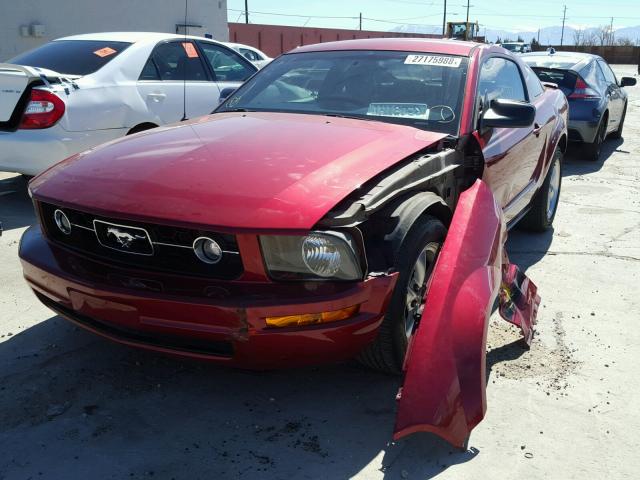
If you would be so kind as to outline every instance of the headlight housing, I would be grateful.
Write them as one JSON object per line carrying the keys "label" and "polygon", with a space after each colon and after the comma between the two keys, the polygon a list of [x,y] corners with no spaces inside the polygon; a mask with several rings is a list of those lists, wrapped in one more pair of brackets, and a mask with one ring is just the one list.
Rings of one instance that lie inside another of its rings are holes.
{"label": "headlight housing", "polygon": [[259,237],[264,259],[269,275],[275,280],[321,280],[325,279],[340,280],[358,280],[363,278],[364,270],[353,239],[350,235],[340,232],[329,231],[323,232],[315,231],[305,236],[271,235]]}

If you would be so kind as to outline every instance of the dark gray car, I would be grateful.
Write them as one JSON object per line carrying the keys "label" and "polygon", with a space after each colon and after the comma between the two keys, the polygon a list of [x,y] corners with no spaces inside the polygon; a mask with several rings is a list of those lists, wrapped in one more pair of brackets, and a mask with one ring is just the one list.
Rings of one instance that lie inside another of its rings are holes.
{"label": "dark gray car", "polygon": [[544,52],[535,52],[522,55],[522,59],[535,71],[541,81],[556,84],[566,94],[569,105],[569,141],[585,143],[587,159],[599,160],[602,144],[608,135],[615,138],[621,138],[627,106],[627,94],[622,87],[635,85],[636,79],[632,77],[622,77],[619,82],[614,73],[604,59],[596,55],[573,52],[558,52],[552,50]]}

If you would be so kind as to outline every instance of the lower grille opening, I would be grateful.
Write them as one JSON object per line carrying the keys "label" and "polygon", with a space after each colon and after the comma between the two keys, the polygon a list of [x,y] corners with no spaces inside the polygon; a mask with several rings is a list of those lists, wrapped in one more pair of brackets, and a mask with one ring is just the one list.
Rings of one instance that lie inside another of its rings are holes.
{"label": "lower grille opening", "polygon": [[57,313],[79,324],[89,327],[106,335],[119,339],[134,342],[141,345],[164,348],[180,352],[185,352],[224,357],[233,357],[233,346],[230,342],[202,340],[160,335],[143,332],[107,324],[77,312],[54,301],[48,297],[36,291],[35,293],[39,300],[46,306]]}

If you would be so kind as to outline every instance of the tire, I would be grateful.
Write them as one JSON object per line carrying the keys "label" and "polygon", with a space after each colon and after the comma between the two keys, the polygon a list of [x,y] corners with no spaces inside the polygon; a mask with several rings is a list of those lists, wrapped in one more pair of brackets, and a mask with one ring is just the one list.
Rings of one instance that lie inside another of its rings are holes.
{"label": "tire", "polygon": [[563,154],[557,147],[553,157],[551,166],[543,183],[539,190],[535,195],[530,206],[530,209],[520,222],[521,226],[527,230],[537,232],[543,232],[550,228],[553,222],[556,213],[560,195],[562,179],[562,164]]}
{"label": "tire", "polygon": [[584,144],[585,158],[590,161],[599,161],[603,144],[606,137],[606,128],[608,121],[608,116],[602,119],[595,137],[594,142]]}
{"label": "tire", "polygon": [[[434,264],[446,234],[446,229],[441,221],[431,215],[424,215],[415,222],[395,253],[395,270],[399,272],[398,280],[384,318],[379,329],[376,339],[359,354],[358,360],[368,367],[385,373],[394,374],[401,373],[409,339],[419,319],[423,306],[424,292]],[[415,267],[424,260],[424,274],[420,285],[416,288],[410,288],[410,281],[417,279]],[[410,311],[406,310],[410,296],[419,303]],[[408,316],[414,321],[408,323]]]}
{"label": "tire", "polygon": [[620,121],[618,129],[610,134],[610,138],[614,139],[618,139],[622,138],[622,134],[624,125],[625,118],[626,118],[627,105],[625,102],[625,104],[622,115]]}

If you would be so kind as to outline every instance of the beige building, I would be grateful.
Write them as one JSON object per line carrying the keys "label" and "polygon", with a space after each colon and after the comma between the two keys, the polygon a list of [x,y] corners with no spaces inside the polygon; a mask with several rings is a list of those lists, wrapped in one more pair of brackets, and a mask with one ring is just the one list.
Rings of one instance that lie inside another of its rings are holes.
{"label": "beige building", "polygon": [[[88,0],[0,0],[0,62],[5,61],[20,53],[57,38],[76,34],[113,31],[150,31],[174,33],[184,33],[185,15],[185,0],[110,0],[106,1]],[[188,0],[188,10],[187,19],[188,33],[194,35],[211,35],[214,39],[224,41],[228,40],[227,13],[227,0]]]}

